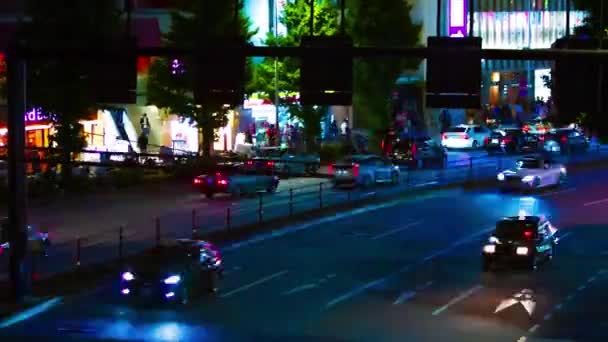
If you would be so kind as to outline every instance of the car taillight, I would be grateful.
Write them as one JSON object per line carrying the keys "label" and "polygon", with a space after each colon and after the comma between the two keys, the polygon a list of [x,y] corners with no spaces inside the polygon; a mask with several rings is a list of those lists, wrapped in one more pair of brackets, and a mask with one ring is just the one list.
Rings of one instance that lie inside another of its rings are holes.
{"label": "car taillight", "polygon": [[504,144],[508,144],[512,142],[513,140],[513,139],[509,137],[506,137],[502,139],[502,141]]}
{"label": "car taillight", "polygon": [[195,178],[193,182],[195,184],[201,184],[202,182],[202,180],[198,178]]}
{"label": "car taillight", "polygon": [[528,125],[526,125],[521,129],[525,132],[528,132],[530,129]]}
{"label": "car taillight", "polygon": [[561,142],[564,143],[568,142],[567,141],[567,137],[566,136],[562,136],[561,138]]}
{"label": "car taillight", "polygon": [[464,134],[463,137],[463,139],[468,140],[469,138],[470,137],[466,134]]}
{"label": "car taillight", "polygon": [[222,180],[218,180],[217,183],[220,185],[226,185],[228,184],[227,180],[221,179]]}
{"label": "car taillight", "polygon": [[446,134],[442,134],[442,139],[445,140],[447,139],[447,135]]}
{"label": "car taillight", "polygon": [[267,166],[273,167],[275,164],[274,162],[270,161],[268,163],[267,161]]}
{"label": "car taillight", "polygon": [[330,164],[328,167],[328,173],[329,175],[333,175],[334,174],[335,164]]}
{"label": "car taillight", "polygon": [[358,177],[359,175],[359,164],[354,164],[353,169],[353,173],[355,177]]}
{"label": "car taillight", "polygon": [[484,143],[486,146],[489,142],[489,137],[485,137],[484,139]]}
{"label": "car taillight", "polygon": [[524,231],[524,236],[529,239],[532,238],[533,234],[533,232],[531,231]]}
{"label": "car taillight", "polygon": [[253,165],[253,161],[248,161],[245,163],[249,166],[252,166]]}

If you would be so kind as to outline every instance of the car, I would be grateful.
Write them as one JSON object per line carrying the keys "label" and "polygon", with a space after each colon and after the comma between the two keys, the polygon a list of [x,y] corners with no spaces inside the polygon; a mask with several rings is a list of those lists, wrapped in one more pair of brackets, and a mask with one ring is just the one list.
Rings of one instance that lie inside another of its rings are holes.
{"label": "car", "polygon": [[539,137],[536,135],[524,132],[522,129],[515,127],[501,127],[492,131],[492,132],[485,143],[485,148],[488,154],[503,153],[513,154],[522,153],[530,153],[539,152],[541,144]]}
{"label": "car", "polygon": [[[28,242],[29,250],[46,256],[51,243],[48,232],[42,231],[31,225],[28,225],[27,228]],[[10,250],[9,231],[9,219],[6,217],[0,217],[0,256],[5,251]]]}
{"label": "car", "polygon": [[188,303],[190,299],[205,292],[217,293],[219,281],[223,276],[223,260],[220,252],[215,246],[208,242],[200,240],[183,239],[161,241],[159,246],[146,253],[141,263],[125,265],[119,275],[119,282],[118,291],[123,298],[148,300],[152,299],[177,303]]}
{"label": "car", "polygon": [[420,165],[422,168],[435,167],[444,168],[447,164],[447,151],[445,147],[437,143],[430,136],[421,136],[414,138],[397,138],[393,143],[389,156],[394,164],[401,166],[406,166],[410,168],[418,168]]}
{"label": "car", "polygon": [[229,163],[231,164],[216,165],[214,172],[210,172],[206,174],[195,177],[193,181],[193,186],[196,191],[202,193],[209,199],[218,193],[227,193],[232,195],[233,197],[238,198],[242,195],[256,193],[262,191],[269,193],[273,193],[277,190],[280,180],[278,176],[274,175],[252,174],[245,174],[241,172],[241,165]]}
{"label": "car", "polygon": [[531,190],[564,184],[567,180],[567,169],[563,164],[555,162],[548,157],[538,156],[527,156],[517,160],[515,168],[500,172],[497,177],[501,190]]}
{"label": "car", "polygon": [[558,243],[557,230],[549,221],[545,216],[533,216],[521,215],[504,218],[498,221],[494,231],[482,247],[481,256],[482,257],[481,264],[482,271],[486,272],[502,266],[510,266],[516,268],[522,267],[529,270],[535,270],[542,261],[547,260],[551,260],[555,256],[557,243]]}
{"label": "car", "polygon": [[544,135],[544,150],[551,153],[556,153],[567,154],[573,152],[583,152],[587,151],[590,145],[588,138],[576,129],[566,128],[562,129],[557,129],[551,130],[548,134]]}
{"label": "car", "polygon": [[490,135],[490,131],[488,128],[478,125],[458,125],[449,128],[447,131],[442,134],[442,139],[441,144],[449,149],[477,149],[483,147],[484,143]]}
{"label": "car", "polygon": [[276,173],[280,173],[289,176],[293,175],[316,174],[320,167],[320,157],[316,154],[299,153],[295,148],[271,147],[259,149],[257,156],[245,162],[244,169],[249,172]]}
{"label": "car", "polygon": [[332,181],[335,187],[352,186],[359,186],[368,187],[374,184],[381,183],[388,183],[395,184],[399,183],[401,172],[399,166],[395,165],[388,159],[375,155],[370,154],[368,155],[353,155],[345,158],[329,166],[329,171],[332,176]]}

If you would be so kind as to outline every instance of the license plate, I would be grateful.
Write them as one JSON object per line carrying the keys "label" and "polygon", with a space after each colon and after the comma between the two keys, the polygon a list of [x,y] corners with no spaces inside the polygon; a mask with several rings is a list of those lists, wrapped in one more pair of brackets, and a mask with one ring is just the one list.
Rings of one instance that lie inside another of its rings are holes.
{"label": "license plate", "polygon": [[494,144],[497,144],[498,143],[498,139],[492,139],[492,141],[490,141]]}

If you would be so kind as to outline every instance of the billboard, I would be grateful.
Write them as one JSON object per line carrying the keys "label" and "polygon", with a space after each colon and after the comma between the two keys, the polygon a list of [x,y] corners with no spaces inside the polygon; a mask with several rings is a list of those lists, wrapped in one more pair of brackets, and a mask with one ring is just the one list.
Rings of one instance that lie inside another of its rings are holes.
{"label": "billboard", "polygon": [[468,0],[449,0],[449,22],[448,33],[449,37],[467,37],[467,7]]}

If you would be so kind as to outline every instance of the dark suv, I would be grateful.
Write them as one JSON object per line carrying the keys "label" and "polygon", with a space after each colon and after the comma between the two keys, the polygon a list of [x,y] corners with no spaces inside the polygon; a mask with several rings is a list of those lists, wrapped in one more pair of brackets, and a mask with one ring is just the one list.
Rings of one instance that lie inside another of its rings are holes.
{"label": "dark suv", "polygon": [[540,261],[552,259],[555,254],[555,248],[558,240],[556,236],[557,231],[546,218],[537,216],[518,216],[514,217],[507,217],[497,222],[495,231],[492,234],[482,248],[482,271],[490,271],[495,266],[500,266],[523,267],[530,270],[535,270]]}
{"label": "dark suv", "polygon": [[447,163],[447,153],[446,148],[435,142],[430,136],[421,136],[414,138],[407,138],[395,139],[391,150],[389,156],[393,163],[397,165],[405,165],[411,168],[416,168],[420,167],[425,168],[444,168]]}
{"label": "dark suv", "polygon": [[589,142],[585,135],[575,129],[565,128],[563,129],[558,129],[552,130],[544,136],[544,149],[549,152],[555,153],[568,154],[572,152],[584,152],[588,150],[589,146]]}
{"label": "dark suv", "polygon": [[522,153],[533,153],[539,151],[541,144],[537,135],[532,134],[525,132],[521,129],[517,128],[500,128],[493,131],[485,143],[485,146],[488,154],[503,153],[509,153],[513,154]]}

